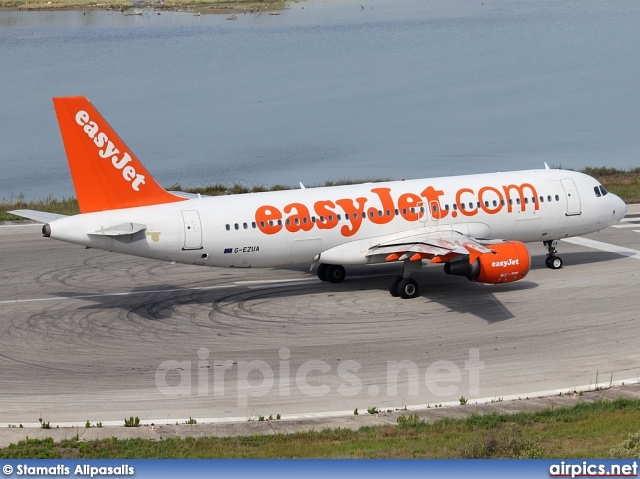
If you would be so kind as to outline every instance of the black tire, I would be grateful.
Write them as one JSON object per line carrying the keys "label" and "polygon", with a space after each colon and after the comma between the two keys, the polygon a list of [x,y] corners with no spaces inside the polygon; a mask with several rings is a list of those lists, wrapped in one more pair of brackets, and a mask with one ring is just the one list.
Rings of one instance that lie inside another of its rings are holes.
{"label": "black tire", "polygon": [[329,265],[323,263],[318,266],[317,271],[317,275],[320,280],[324,281],[328,281],[328,277],[327,274]]}
{"label": "black tire", "polygon": [[406,279],[403,279],[399,282],[397,290],[401,298],[406,299],[416,298],[419,294],[419,289],[416,281],[407,277]]}
{"label": "black tire", "polygon": [[547,256],[545,260],[545,266],[548,268],[552,268],[551,263],[551,256]]}
{"label": "black tire", "polygon": [[556,256],[551,256],[549,259],[550,268],[555,270],[558,269],[562,268],[563,262],[561,258]]}
{"label": "black tire", "polygon": [[326,276],[328,281],[332,283],[341,283],[344,279],[346,275],[345,268],[340,265],[328,265]]}
{"label": "black tire", "polygon": [[400,295],[399,291],[398,290],[398,286],[402,279],[402,276],[398,276],[394,278],[389,287],[389,291],[392,296],[395,297],[399,297]]}

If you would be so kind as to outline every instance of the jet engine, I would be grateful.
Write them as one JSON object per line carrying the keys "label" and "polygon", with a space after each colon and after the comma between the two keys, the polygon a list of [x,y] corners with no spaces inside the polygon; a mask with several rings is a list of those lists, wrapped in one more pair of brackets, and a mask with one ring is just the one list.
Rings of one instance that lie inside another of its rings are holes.
{"label": "jet engine", "polygon": [[511,241],[503,243],[486,246],[496,253],[485,253],[480,255],[472,263],[467,256],[458,260],[445,263],[444,270],[446,274],[465,276],[471,281],[493,284],[513,282],[524,278],[530,270],[530,255],[526,246],[522,242]]}

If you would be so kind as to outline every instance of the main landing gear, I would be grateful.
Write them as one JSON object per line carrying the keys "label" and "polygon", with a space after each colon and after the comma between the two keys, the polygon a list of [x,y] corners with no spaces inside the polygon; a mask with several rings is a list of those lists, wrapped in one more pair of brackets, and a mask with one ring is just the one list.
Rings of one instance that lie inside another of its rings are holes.
{"label": "main landing gear", "polygon": [[558,256],[554,255],[557,253],[556,247],[558,242],[556,239],[551,241],[544,241],[543,243],[547,250],[547,257],[545,261],[546,268],[555,269],[559,269],[562,267],[563,263],[562,259]]}
{"label": "main landing gear", "polygon": [[339,265],[325,264],[323,263],[318,266],[317,273],[319,279],[323,281],[334,283],[339,283],[343,281],[346,274],[344,266]]}
{"label": "main landing gear", "polygon": [[421,261],[411,261],[407,259],[404,262],[404,266],[403,275],[395,277],[390,285],[389,290],[390,294],[395,297],[400,297],[404,299],[410,299],[419,296],[419,288],[417,282],[409,277],[413,272],[422,268]]}
{"label": "main landing gear", "polygon": [[[403,275],[394,278],[389,288],[391,295],[395,297],[400,297],[404,299],[414,298],[419,296],[419,288],[417,282],[409,277],[415,271],[421,269],[421,262],[405,260]],[[333,283],[339,283],[343,281],[345,277],[345,268],[340,265],[325,264],[321,263],[317,269],[317,275],[320,280]]]}

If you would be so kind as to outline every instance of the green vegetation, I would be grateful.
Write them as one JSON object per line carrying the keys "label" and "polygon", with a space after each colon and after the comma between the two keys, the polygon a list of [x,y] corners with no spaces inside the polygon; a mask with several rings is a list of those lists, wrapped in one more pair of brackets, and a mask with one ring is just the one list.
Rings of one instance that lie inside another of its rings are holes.
{"label": "green vegetation", "polygon": [[[640,167],[628,170],[620,170],[606,167],[598,168],[587,167],[580,171],[596,178],[611,192],[619,196],[627,203],[640,203]],[[77,214],[79,210],[77,200],[73,198],[58,200],[50,196],[46,199],[26,202],[21,194],[14,198],[0,200],[0,221],[7,220],[17,220],[22,219],[5,212],[16,209],[30,209],[68,215]],[[298,187],[279,185],[268,187],[261,185],[255,185],[250,187],[237,183],[229,185],[217,183],[210,186],[187,188],[177,184],[167,188],[170,190],[210,196],[215,196],[285,190],[293,189]],[[389,181],[389,178],[374,179],[326,181],[325,184],[308,186],[308,188],[334,186],[371,182]]]}
{"label": "green vegetation", "polygon": [[139,427],[140,425],[140,420],[138,416],[135,417],[135,419],[132,415],[131,417],[127,418],[124,419],[124,427]]}
{"label": "green vegetation", "polygon": [[16,209],[30,209],[67,215],[71,215],[79,213],[78,201],[74,198],[65,198],[58,200],[50,196],[43,200],[29,201],[24,201],[24,195],[20,194],[19,196],[0,200],[0,221],[5,220],[16,220],[23,219],[5,212]]}
{"label": "green vegetation", "polygon": [[640,440],[640,399],[618,399],[614,401],[600,400],[591,403],[581,402],[572,407],[551,409],[531,413],[473,415],[466,419],[443,418],[429,424],[414,414],[399,416],[396,426],[363,427],[357,430],[337,429],[301,433],[243,437],[168,438],[160,440],[129,439],[123,440],[112,438],[96,441],[66,440],[56,444],[51,438],[42,440],[28,439],[0,450],[0,458],[299,458],[508,458],[525,457],[530,458],[637,457]]}
{"label": "green vegetation", "polygon": [[638,433],[632,434],[630,433],[627,439],[619,444],[612,447],[610,451],[610,456],[613,458],[636,458],[640,457],[640,431],[636,432]]}

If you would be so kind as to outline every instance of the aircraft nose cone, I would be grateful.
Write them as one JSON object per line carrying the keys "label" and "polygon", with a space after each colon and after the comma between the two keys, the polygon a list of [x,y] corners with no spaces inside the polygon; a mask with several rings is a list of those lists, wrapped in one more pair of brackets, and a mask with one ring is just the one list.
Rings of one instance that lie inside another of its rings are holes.
{"label": "aircraft nose cone", "polygon": [[625,216],[627,211],[627,207],[624,201],[620,198],[616,196],[616,205],[615,203],[613,214],[616,218],[621,219]]}

